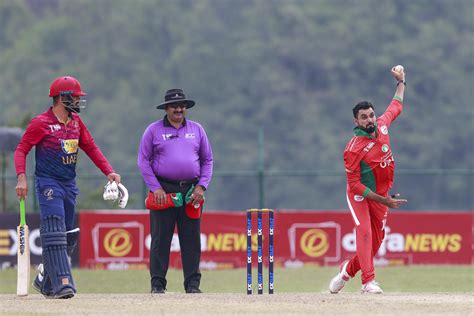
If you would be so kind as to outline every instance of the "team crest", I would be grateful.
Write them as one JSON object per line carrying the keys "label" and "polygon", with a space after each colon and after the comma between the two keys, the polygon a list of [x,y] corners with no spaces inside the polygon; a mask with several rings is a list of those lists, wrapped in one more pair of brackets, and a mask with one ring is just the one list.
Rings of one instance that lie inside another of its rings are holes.
{"label": "team crest", "polygon": [[52,188],[48,188],[43,191],[43,194],[46,198],[46,200],[53,200],[53,194],[54,192]]}
{"label": "team crest", "polygon": [[384,146],[383,144],[381,148],[382,152],[386,153],[384,152],[388,152],[389,148],[390,147],[386,144],[384,144]]}
{"label": "team crest", "polygon": [[383,125],[385,126],[381,126],[380,130],[382,134],[386,135],[388,134],[388,130],[387,126]]}
{"label": "team crest", "polygon": [[67,140],[61,140],[61,146],[64,153],[68,154],[72,154],[77,153],[78,149],[78,140],[76,139],[71,139]]}

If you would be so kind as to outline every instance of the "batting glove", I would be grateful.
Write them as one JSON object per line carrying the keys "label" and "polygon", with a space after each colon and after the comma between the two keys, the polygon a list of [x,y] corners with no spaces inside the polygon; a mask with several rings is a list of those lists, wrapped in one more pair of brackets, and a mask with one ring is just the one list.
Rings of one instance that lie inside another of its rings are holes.
{"label": "batting glove", "polygon": [[127,204],[129,197],[128,191],[124,185],[120,183],[118,185],[119,196],[119,200],[118,205],[120,208],[125,208]]}
{"label": "batting glove", "polygon": [[114,201],[118,199],[119,195],[118,185],[117,185],[115,181],[111,182],[109,181],[104,187],[103,199],[107,201],[108,200],[112,200]]}

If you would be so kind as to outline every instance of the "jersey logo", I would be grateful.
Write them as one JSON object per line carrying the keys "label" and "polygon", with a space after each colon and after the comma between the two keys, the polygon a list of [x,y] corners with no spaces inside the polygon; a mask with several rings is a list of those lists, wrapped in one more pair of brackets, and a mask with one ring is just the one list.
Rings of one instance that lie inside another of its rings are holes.
{"label": "jersey logo", "polygon": [[383,144],[381,148],[382,152],[386,153],[384,152],[388,152],[389,148],[390,147],[386,144],[384,144],[384,146]]}
{"label": "jersey logo", "polygon": [[175,134],[177,135],[171,134],[162,134],[163,141],[164,140],[168,140],[176,138],[179,138],[179,135]]}
{"label": "jersey logo", "polygon": [[48,125],[50,129],[51,132],[59,131],[61,128],[62,127],[58,124],[54,124],[52,125]]}
{"label": "jersey logo", "polygon": [[193,133],[186,133],[185,136],[185,138],[190,139],[192,138],[193,140],[195,138],[195,134]]}
{"label": "jersey logo", "polygon": [[53,193],[54,193],[53,189],[49,188],[48,188],[43,191],[43,194],[46,198],[46,200],[53,200]]}
{"label": "jersey logo", "polygon": [[380,129],[381,133],[385,135],[389,134],[388,133],[388,130],[387,126],[383,125],[385,126],[381,126]]}
{"label": "jersey logo", "polygon": [[386,167],[391,165],[392,162],[394,162],[393,157],[392,158],[388,158],[380,162],[380,164],[379,164],[381,168],[386,168]]}
{"label": "jersey logo", "polygon": [[364,200],[364,197],[359,195],[354,195],[354,199],[356,202],[360,202]]}
{"label": "jersey logo", "polygon": [[71,139],[67,140],[61,140],[61,146],[64,153],[68,154],[72,154],[77,153],[78,149],[78,140],[76,139]]}
{"label": "jersey logo", "polygon": [[374,142],[370,142],[364,149],[365,152],[367,152],[373,147],[375,143]]}

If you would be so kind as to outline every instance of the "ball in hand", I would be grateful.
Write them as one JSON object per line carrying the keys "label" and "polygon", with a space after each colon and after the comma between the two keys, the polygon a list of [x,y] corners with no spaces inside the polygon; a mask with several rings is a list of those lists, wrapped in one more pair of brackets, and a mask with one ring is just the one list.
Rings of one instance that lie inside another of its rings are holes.
{"label": "ball in hand", "polygon": [[402,65],[398,65],[394,67],[394,69],[395,71],[401,73],[399,72],[403,72],[404,68]]}

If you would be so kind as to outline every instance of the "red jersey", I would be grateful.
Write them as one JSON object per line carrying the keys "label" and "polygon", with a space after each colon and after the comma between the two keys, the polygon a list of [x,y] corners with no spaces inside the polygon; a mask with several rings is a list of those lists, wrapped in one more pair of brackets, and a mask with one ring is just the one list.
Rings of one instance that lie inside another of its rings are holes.
{"label": "red jersey", "polygon": [[35,169],[35,175],[41,177],[46,177],[61,180],[70,180],[75,178],[76,174],[75,170],[78,157],[78,148],[82,148],[100,170],[106,175],[114,171],[98,147],[79,115],[72,113],[70,121],[66,124],[60,123],[50,107],[49,110],[33,118],[29,124],[14,154],[14,158],[17,175],[25,172],[26,168],[26,157],[33,146],[36,146],[35,157],[36,164]]}
{"label": "red jersey", "polygon": [[386,196],[393,183],[395,165],[390,143],[389,128],[391,124],[399,115],[403,109],[403,105],[401,101],[394,98],[385,111],[376,121],[376,138],[357,127],[353,129],[355,134],[345,147],[344,154],[344,162],[348,185],[348,192],[364,197],[371,191],[372,191],[382,196]]}

